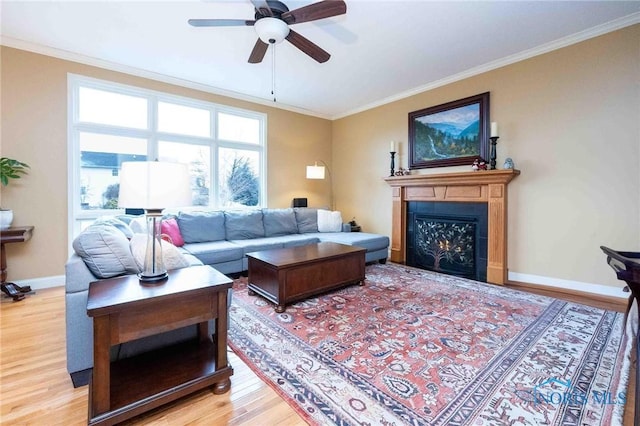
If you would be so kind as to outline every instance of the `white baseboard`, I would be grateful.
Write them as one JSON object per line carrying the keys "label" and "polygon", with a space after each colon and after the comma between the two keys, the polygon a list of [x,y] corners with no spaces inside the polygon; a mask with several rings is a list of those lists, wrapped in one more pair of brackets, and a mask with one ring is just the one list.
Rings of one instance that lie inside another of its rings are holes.
{"label": "white baseboard", "polygon": [[10,281],[22,286],[30,285],[33,291],[34,290],[56,287],[65,285],[65,275],[60,275],[58,276],[54,276],[37,278],[21,280],[16,280]]}
{"label": "white baseboard", "polygon": [[[623,299],[627,299],[630,293],[622,291],[623,285],[619,288],[609,286],[555,278],[536,275],[513,272],[509,271],[508,278],[511,281],[541,285],[551,287],[591,293],[611,297],[617,297]],[[63,274],[58,276],[54,276],[14,281],[17,285],[30,285],[34,290],[61,286],[65,286],[65,278]]]}
{"label": "white baseboard", "polygon": [[598,284],[587,283],[576,281],[555,278],[514,272],[509,271],[508,278],[511,281],[542,285],[550,287],[559,288],[596,294],[604,296],[626,299],[629,297],[630,293],[623,291],[624,286],[621,281],[620,288]]}

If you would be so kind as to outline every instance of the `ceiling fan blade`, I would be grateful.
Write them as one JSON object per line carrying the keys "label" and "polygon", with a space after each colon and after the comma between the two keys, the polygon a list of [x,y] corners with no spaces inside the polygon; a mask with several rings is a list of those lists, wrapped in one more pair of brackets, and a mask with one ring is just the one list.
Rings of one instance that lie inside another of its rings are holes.
{"label": "ceiling fan blade", "polygon": [[286,39],[296,47],[309,56],[318,62],[323,63],[329,60],[330,54],[309,40],[298,33],[292,30],[291,29]]}
{"label": "ceiling fan blade", "polygon": [[253,26],[255,22],[254,20],[230,19],[189,19],[188,22],[191,26],[198,27],[210,27],[233,26]]}
{"label": "ceiling fan blade", "polygon": [[269,16],[269,17],[273,16],[273,13],[271,9],[266,0],[251,0],[251,2],[254,6],[256,10],[260,12],[263,16]]}
{"label": "ceiling fan blade", "polygon": [[263,59],[265,55],[268,48],[268,44],[263,42],[259,37],[250,55],[248,62],[251,63],[260,63]]}
{"label": "ceiling fan blade", "polygon": [[346,13],[346,3],[341,0],[326,0],[320,2],[311,4],[282,14],[281,17],[288,25],[299,23],[317,20],[339,15]]}

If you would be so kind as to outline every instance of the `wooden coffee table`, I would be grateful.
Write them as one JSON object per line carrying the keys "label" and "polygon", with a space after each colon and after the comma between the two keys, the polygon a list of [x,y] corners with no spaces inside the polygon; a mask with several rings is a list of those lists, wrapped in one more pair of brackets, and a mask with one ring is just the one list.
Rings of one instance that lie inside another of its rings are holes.
{"label": "wooden coffee table", "polygon": [[[212,386],[214,394],[224,393],[230,389],[230,376],[234,373],[227,360],[227,293],[233,281],[209,266],[195,266],[171,271],[167,280],[153,285],[142,285],[135,274],[90,283],[86,313],[93,318],[94,344],[94,365],[89,390],[89,425],[101,424],[108,425],[117,423],[203,388]],[[110,362],[110,346],[197,323],[199,338],[133,357]],[[213,339],[208,322],[215,318],[215,334]]]}
{"label": "wooden coffee table", "polygon": [[352,246],[328,242],[324,242],[316,244],[248,253],[248,283],[249,294],[258,294],[276,304],[275,311],[280,313],[285,311],[285,305],[336,288],[355,283],[364,284],[365,276],[365,257],[366,249]]}

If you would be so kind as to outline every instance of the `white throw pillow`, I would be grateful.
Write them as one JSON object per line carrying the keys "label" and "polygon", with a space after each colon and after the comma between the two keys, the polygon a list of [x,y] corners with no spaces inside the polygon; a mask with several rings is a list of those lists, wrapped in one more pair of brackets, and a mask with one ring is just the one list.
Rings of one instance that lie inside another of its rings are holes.
{"label": "white throw pillow", "polygon": [[342,232],[342,219],[340,211],[333,211],[318,209],[317,213],[318,215],[318,232]]}
{"label": "white throw pillow", "polygon": [[[162,256],[164,267],[168,270],[178,269],[186,267],[190,265],[189,261],[185,258],[175,246],[167,241],[162,240]],[[144,270],[144,263],[147,244],[147,235],[145,234],[135,233],[130,242],[131,251],[136,262],[140,269]],[[159,253],[157,253],[157,258],[159,258]]]}

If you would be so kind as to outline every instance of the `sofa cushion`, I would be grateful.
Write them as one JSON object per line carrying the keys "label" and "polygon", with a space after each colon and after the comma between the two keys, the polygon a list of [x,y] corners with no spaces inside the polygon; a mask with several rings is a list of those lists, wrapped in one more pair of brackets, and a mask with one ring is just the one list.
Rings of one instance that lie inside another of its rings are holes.
{"label": "sofa cushion", "polygon": [[320,242],[319,238],[312,234],[293,234],[291,235],[282,236],[274,237],[269,238],[275,242],[281,242],[285,248],[290,247],[307,245],[316,243]]}
{"label": "sofa cushion", "polygon": [[298,234],[298,229],[295,214],[293,209],[289,208],[287,209],[263,209],[263,222],[265,234],[266,237],[287,235],[292,234]]}
{"label": "sofa cushion", "polygon": [[[162,259],[164,267],[168,270],[179,269],[189,266],[189,262],[175,246],[169,242],[161,239],[162,253]],[[144,269],[144,264],[147,246],[147,235],[138,233],[134,235],[130,242],[131,251],[136,262],[141,271]],[[156,253],[156,259],[159,259],[161,253]]]}
{"label": "sofa cushion", "polygon": [[186,250],[205,264],[214,265],[220,263],[242,259],[244,255],[243,248],[228,241],[216,241],[213,242],[185,244],[182,248]]}
{"label": "sofa cushion", "polygon": [[284,244],[282,240],[283,237],[268,237],[266,238],[258,238],[250,239],[236,240],[230,241],[233,243],[243,248],[245,254],[251,252],[283,248]]}
{"label": "sofa cushion", "polygon": [[180,212],[177,218],[179,229],[185,243],[194,243],[203,242],[220,241],[225,239],[225,216],[223,212],[219,211],[209,211],[205,212]]}
{"label": "sofa cushion", "polygon": [[185,242],[180,231],[176,218],[172,218],[161,221],[161,233],[169,236],[174,246],[179,247],[183,246]]}
{"label": "sofa cushion", "polygon": [[307,233],[318,232],[317,209],[309,208],[294,208],[295,215],[299,234],[300,233]]}
{"label": "sofa cushion", "polygon": [[318,218],[318,232],[342,232],[342,219],[340,211],[332,211],[321,209],[317,210]]}
{"label": "sofa cushion", "polygon": [[131,252],[129,245],[129,241],[123,232],[112,225],[102,224],[97,224],[89,227],[79,234],[74,240],[72,244],[75,251],[83,260],[87,266],[96,277],[101,278],[108,278],[124,274],[138,273],[140,271]]}
{"label": "sofa cushion", "polygon": [[389,238],[386,236],[376,234],[357,232],[337,232],[333,233],[318,233],[317,235],[320,240],[355,246],[363,247],[369,252],[382,249],[387,249],[389,245]]}
{"label": "sofa cushion", "polygon": [[261,238],[265,236],[265,231],[263,223],[263,214],[261,210],[252,210],[248,211],[224,211],[225,219],[226,239],[230,241],[235,240],[240,240],[257,238]]}

